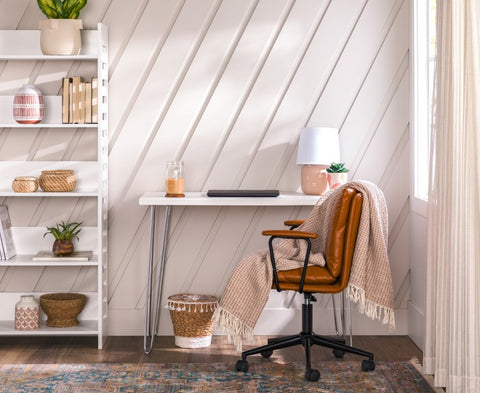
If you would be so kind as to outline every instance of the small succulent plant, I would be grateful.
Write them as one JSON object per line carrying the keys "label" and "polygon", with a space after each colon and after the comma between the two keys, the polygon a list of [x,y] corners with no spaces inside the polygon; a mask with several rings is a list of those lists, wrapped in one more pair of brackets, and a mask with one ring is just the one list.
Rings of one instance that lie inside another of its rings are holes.
{"label": "small succulent plant", "polygon": [[331,163],[330,167],[328,169],[327,167],[327,172],[330,173],[345,173],[349,172],[349,169],[345,168],[345,163]]}
{"label": "small succulent plant", "polygon": [[84,8],[87,3],[87,0],[37,0],[38,5],[41,11],[46,15],[48,19],[78,19],[80,11]]}
{"label": "small succulent plant", "polygon": [[45,232],[43,236],[50,234],[57,240],[71,240],[75,238],[78,240],[79,239],[78,234],[82,229],[80,227],[83,222],[74,222],[66,224],[62,221],[61,223],[57,223],[56,226],[46,227],[48,232]]}

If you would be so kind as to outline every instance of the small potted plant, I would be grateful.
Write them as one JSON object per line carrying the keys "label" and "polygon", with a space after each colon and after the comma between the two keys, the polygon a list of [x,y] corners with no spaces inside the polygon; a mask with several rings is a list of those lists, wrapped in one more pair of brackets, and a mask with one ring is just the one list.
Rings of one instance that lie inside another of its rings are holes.
{"label": "small potted plant", "polygon": [[81,36],[80,31],[83,27],[82,20],[78,19],[80,11],[86,6],[88,0],[36,0],[41,11],[49,18],[45,20],[40,20],[39,25],[41,32],[41,49],[43,54],[52,55],[76,55],[80,53],[81,45]]}
{"label": "small potted plant", "polygon": [[84,223],[82,222],[77,222],[65,223],[63,220],[61,223],[57,223],[56,226],[46,227],[48,232],[45,232],[43,236],[50,234],[55,238],[52,249],[53,254],[59,256],[66,256],[72,254],[74,251],[74,246],[72,240],[75,239],[79,240],[78,234],[81,230],[80,226]]}
{"label": "small potted plant", "polygon": [[327,176],[330,189],[334,189],[347,182],[349,169],[345,168],[345,163],[331,163],[330,167],[327,168]]}

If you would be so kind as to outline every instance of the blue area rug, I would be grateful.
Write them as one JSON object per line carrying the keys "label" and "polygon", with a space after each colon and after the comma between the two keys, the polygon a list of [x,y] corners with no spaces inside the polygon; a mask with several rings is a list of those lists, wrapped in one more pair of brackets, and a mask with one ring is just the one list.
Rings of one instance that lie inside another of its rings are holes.
{"label": "blue area rug", "polygon": [[432,393],[436,392],[421,375],[412,362],[378,362],[375,370],[370,372],[360,371],[360,362],[348,361],[322,362],[313,365],[321,374],[319,382],[309,382],[304,380],[304,365],[300,363],[277,363],[268,361],[256,362],[249,362],[250,370],[246,373],[234,371],[234,364],[217,363],[209,364],[178,363],[172,364],[92,364],[41,364],[19,365],[0,365],[0,392],[17,393],[47,392],[57,393],[64,392],[75,393],[116,392],[120,393],[141,392],[149,393],[158,392],[273,392],[292,393],[300,392],[365,393]]}

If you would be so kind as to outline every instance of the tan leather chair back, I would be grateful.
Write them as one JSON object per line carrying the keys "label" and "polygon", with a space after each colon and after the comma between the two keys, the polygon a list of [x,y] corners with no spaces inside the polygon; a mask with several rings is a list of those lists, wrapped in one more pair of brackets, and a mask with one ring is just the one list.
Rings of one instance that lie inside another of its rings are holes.
{"label": "tan leather chair back", "polygon": [[362,194],[352,188],[345,188],[339,201],[331,225],[331,229],[329,232],[326,243],[326,258],[327,268],[332,276],[340,279],[340,283],[343,287],[347,286],[359,224],[363,199]]}

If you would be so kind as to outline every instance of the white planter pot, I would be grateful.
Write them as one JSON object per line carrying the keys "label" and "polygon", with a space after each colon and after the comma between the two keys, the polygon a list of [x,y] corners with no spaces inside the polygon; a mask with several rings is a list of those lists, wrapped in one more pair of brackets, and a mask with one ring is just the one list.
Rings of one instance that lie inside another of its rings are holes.
{"label": "white planter pot", "polygon": [[43,54],[50,55],[79,55],[81,48],[81,35],[80,31],[83,27],[82,20],[76,19],[47,19],[39,21],[39,27],[41,31],[41,49]]}
{"label": "white planter pot", "polygon": [[329,186],[330,189],[334,189],[348,182],[348,173],[329,173],[327,174]]}

